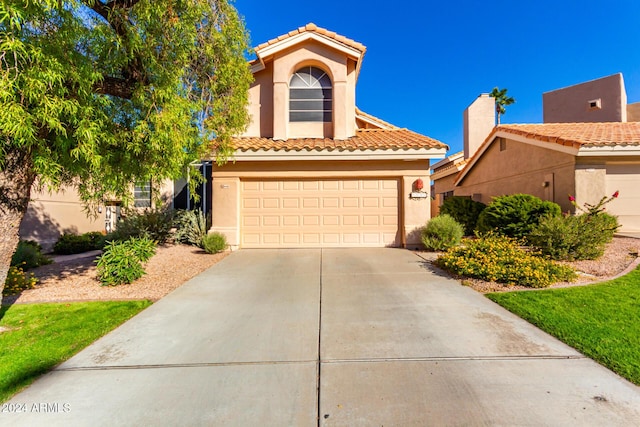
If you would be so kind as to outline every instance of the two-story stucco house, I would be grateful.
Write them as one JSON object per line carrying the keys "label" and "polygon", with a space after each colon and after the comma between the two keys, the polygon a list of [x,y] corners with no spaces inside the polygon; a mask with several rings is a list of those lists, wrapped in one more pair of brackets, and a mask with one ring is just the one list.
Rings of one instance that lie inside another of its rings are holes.
{"label": "two-story stucco house", "polygon": [[251,63],[255,81],[250,89],[250,110],[252,121],[245,134],[234,139],[236,151],[232,162],[212,170],[212,230],[224,233],[232,246],[244,248],[390,246],[419,246],[419,229],[430,216],[429,185],[429,160],[444,157],[447,146],[439,141],[392,125],[362,112],[356,106],[356,86],[365,50],[364,45],[311,24],[257,46],[255,50],[257,58]]}
{"label": "two-story stucco house", "polygon": [[[430,217],[429,186],[429,159],[444,157],[447,146],[437,140],[394,126],[361,111],[356,106],[356,85],[365,50],[362,44],[316,26],[309,24],[258,46],[255,50],[257,58],[250,64],[255,80],[250,89],[250,111],[252,120],[245,134],[233,139],[237,151],[228,164],[218,168],[210,159],[203,159],[200,169],[208,183],[199,191],[201,198],[196,207],[211,215],[212,230],[224,233],[232,247],[251,248],[262,247],[419,246],[419,237],[416,232]],[[62,232],[108,231],[114,225],[119,212],[118,201],[105,201],[96,218],[87,218],[75,191],[71,188],[54,194],[35,193],[20,231],[21,238],[39,240],[46,248],[50,248]],[[161,192],[174,208],[193,208],[184,180],[164,183]],[[136,186],[135,196],[136,206],[151,206],[149,189]]]}

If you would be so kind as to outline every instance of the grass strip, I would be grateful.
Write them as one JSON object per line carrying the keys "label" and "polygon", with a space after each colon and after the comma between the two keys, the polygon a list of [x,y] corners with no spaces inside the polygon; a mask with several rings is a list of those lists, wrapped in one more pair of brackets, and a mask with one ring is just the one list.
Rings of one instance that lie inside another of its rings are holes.
{"label": "grass strip", "polygon": [[640,386],[640,269],[638,268],[623,277],[600,284],[549,290],[500,293],[492,293],[485,295],[502,306],[634,383]]}
{"label": "grass strip", "polygon": [[107,301],[99,302],[31,304],[4,306],[0,307],[0,326],[9,330],[0,334],[0,402],[6,401],[13,395],[33,382],[36,378],[72,356],[145,308],[151,305],[151,301]]}

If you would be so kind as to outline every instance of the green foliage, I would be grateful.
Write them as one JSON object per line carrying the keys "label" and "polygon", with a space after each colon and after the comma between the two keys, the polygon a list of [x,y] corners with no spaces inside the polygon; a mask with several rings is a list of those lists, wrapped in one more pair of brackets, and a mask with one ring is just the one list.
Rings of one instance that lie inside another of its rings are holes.
{"label": "green foliage", "polygon": [[97,260],[97,267],[98,277],[103,286],[114,286],[124,284],[129,284],[143,276],[145,272],[141,263],[148,261],[155,253],[155,243],[151,240],[145,237],[135,238],[120,242],[114,241],[108,242],[103,253]]}
{"label": "green foliage", "polygon": [[174,223],[176,227],[176,231],[173,238],[178,242],[200,247],[202,247],[203,236],[206,236],[209,228],[205,217],[202,211],[198,210],[186,210],[180,211],[176,214],[176,219]]}
{"label": "green foliage", "polygon": [[489,298],[542,329],[636,384],[640,386],[640,347],[637,340],[640,335],[640,313],[638,309],[640,298],[640,269],[636,269],[626,275],[606,283],[584,286],[529,292],[514,292],[487,294]]}
{"label": "green foliage", "polygon": [[584,206],[579,206],[575,198],[570,195],[569,199],[572,204],[576,209],[576,211],[580,211],[589,215],[594,215],[599,213],[603,213],[606,209],[606,205],[615,199],[619,197],[619,191],[615,191],[610,197],[604,196],[600,199],[598,203],[594,204],[584,203]]}
{"label": "green foliage", "polygon": [[224,235],[218,232],[214,232],[208,234],[203,237],[202,242],[202,246],[205,251],[210,254],[218,253],[224,251],[228,245],[226,239]]}
{"label": "green foliage", "polygon": [[150,301],[100,301],[102,302],[27,304],[14,304],[0,308],[0,325],[8,329],[0,335],[0,402],[4,402],[38,377],[61,363],[142,310],[151,305]]}
{"label": "green foliage", "polygon": [[0,166],[10,151],[20,151],[29,160],[23,165],[45,185],[71,184],[77,187],[83,200],[96,203],[114,197],[131,202],[131,182],[185,177],[189,163],[211,153],[213,137],[219,161],[223,161],[234,150],[230,145],[231,136],[242,132],[249,121],[247,109],[249,87],[252,76],[244,54],[248,51],[248,35],[243,21],[227,0],[157,1],[44,1],[0,2],[0,50],[2,57],[0,76],[0,134],[4,147],[0,152]]}
{"label": "green foliage", "polygon": [[433,218],[422,228],[421,235],[422,242],[427,250],[444,251],[459,244],[464,233],[463,226],[452,217],[446,214],[442,214]]}
{"label": "green foliage", "polygon": [[10,266],[2,293],[4,295],[10,295],[17,294],[25,290],[34,288],[38,281],[32,273],[25,273],[22,267],[16,266]]}
{"label": "green foliage", "polygon": [[516,194],[496,197],[482,212],[479,216],[476,230],[482,233],[491,232],[495,232],[506,236],[518,238],[526,238],[534,227],[542,217],[549,216],[557,216],[561,215],[561,209],[558,204],[548,201],[544,201],[534,196],[526,194]]}
{"label": "green foliage", "polygon": [[497,119],[497,123],[500,124],[500,116],[506,113],[505,106],[515,103],[515,99],[511,97],[507,96],[508,88],[500,89],[495,86],[489,96],[494,98],[496,107]]}
{"label": "green foliage", "polygon": [[[102,201],[118,199],[127,207],[133,200],[132,183],[153,182],[152,194],[161,194],[158,187],[163,180],[190,177],[190,186],[200,174],[188,174],[192,162],[215,154],[217,163],[223,163],[233,151],[231,136],[243,133],[249,121],[248,90],[253,77],[245,56],[248,50],[248,35],[243,21],[228,0],[83,1],[79,0],[0,1],[0,184],[0,214],[3,220],[14,222],[24,216],[30,189],[35,181],[53,191],[67,184],[76,190],[91,214]],[[0,240],[0,252],[13,253],[15,239]],[[7,266],[2,266],[0,284]]]}
{"label": "green foliage", "polygon": [[555,260],[591,260],[596,259],[603,255],[607,244],[612,241],[615,232],[619,226],[617,218],[603,212],[592,214],[585,214],[574,216],[551,216],[543,217],[533,229],[527,239],[530,244],[536,247],[545,255]]}
{"label": "green foliage", "polygon": [[86,252],[94,250],[99,250],[103,248],[105,243],[105,236],[99,232],[90,232],[79,235],[71,233],[66,233],[60,236],[53,248],[54,253],[66,255],[69,254],[74,254]]}
{"label": "green foliage", "polygon": [[454,196],[446,199],[440,208],[440,214],[446,214],[451,216],[458,222],[464,226],[465,235],[473,235],[480,213],[487,207],[483,203],[474,201],[471,198],[458,196]]}
{"label": "green foliage", "polygon": [[164,244],[171,236],[171,231],[173,227],[173,211],[168,208],[149,208],[142,211],[132,210],[122,217],[122,219],[117,223],[115,231],[109,234],[106,240],[113,240],[124,241],[134,237],[145,237],[155,241],[159,244]]}
{"label": "green foliage", "polygon": [[43,265],[49,264],[53,261],[41,253],[42,248],[37,242],[29,240],[28,241],[20,240],[15,252],[12,257],[11,262],[11,266],[18,266],[26,270],[34,268]]}
{"label": "green foliage", "polygon": [[466,241],[463,246],[451,249],[437,259],[437,264],[441,267],[458,275],[513,285],[520,285],[537,288],[547,287],[558,281],[570,281],[575,279],[576,275],[573,269],[542,258],[534,253],[523,250],[519,245],[518,241],[509,237],[489,234],[481,238]]}

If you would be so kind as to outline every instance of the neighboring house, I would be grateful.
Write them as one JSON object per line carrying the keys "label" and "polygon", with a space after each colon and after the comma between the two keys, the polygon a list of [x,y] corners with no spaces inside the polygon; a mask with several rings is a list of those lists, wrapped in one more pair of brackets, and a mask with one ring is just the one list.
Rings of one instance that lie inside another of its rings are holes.
{"label": "neighboring house", "polygon": [[[595,203],[619,190],[620,196],[607,205],[607,211],[619,217],[622,231],[640,231],[640,122],[632,121],[640,119],[636,113],[638,104],[628,104],[622,74],[615,75],[546,93],[543,98],[545,124],[502,125],[493,128],[494,119],[485,113],[490,106],[480,96],[465,113],[465,155],[455,155],[433,166],[434,189],[442,201],[446,195],[466,196],[487,204],[496,196],[518,193],[525,193],[558,203],[564,211],[573,212],[575,208],[569,201],[569,195],[576,197],[578,204]],[[481,132],[468,138],[469,120],[488,135],[480,145],[476,145]],[[571,119],[575,122],[560,122]]]}
{"label": "neighboring house", "polygon": [[457,177],[455,183],[455,195],[468,196],[487,205],[494,196],[518,193],[525,193],[558,203],[564,211],[573,211],[568,195],[575,196],[579,205],[586,203],[596,204],[603,196],[609,196],[618,190],[621,195],[607,206],[607,211],[618,217],[622,226],[621,231],[640,231],[640,137],[640,122],[626,123],[610,123],[570,123],[506,125],[497,126]]}
{"label": "neighboring house", "polygon": [[[44,251],[50,251],[60,236],[65,233],[80,234],[92,231],[107,233],[115,229],[117,221],[121,216],[121,202],[117,200],[106,200],[97,207],[96,211],[90,212],[85,208],[75,189],[71,187],[64,187],[56,192],[50,192],[45,189],[32,191],[31,199],[24,217],[20,225],[19,234],[22,240],[34,240],[41,244]],[[193,165],[210,180],[199,186],[196,190],[201,198],[195,203],[190,196],[188,185],[185,180],[163,182],[158,190],[160,194],[160,198],[174,209],[200,209],[206,214],[210,214],[211,206],[211,187],[210,182],[211,162],[203,162],[198,165]],[[133,197],[133,207],[141,209],[152,207],[153,201],[150,182],[132,184]]]}
{"label": "neighboring house", "polygon": [[597,79],[568,87],[547,92],[543,94],[543,123],[549,123],[600,122],[629,122],[640,121],[640,103],[628,104],[624,81],[622,74],[618,73],[613,75]]}
{"label": "neighboring house", "polygon": [[447,146],[439,141],[392,125],[358,110],[355,101],[356,85],[365,49],[364,45],[311,24],[260,45],[255,49],[257,58],[251,64],[255,80],[250,90],[250,110],[252,122],[245,134],[234,139],[236,151],[232,162],[220,167],[214,166],[212,174],[213,199],[212,230],[224,233],[232,246],[246,248],[384,246],[415,247],[420,244],[419,229],[430,216],[429,185],[429,160],[444,157]]}

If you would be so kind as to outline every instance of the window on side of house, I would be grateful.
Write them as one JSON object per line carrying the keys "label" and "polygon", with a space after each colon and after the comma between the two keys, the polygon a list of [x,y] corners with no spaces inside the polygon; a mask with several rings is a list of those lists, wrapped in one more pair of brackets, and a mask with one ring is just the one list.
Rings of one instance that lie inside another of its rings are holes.
{"label": "window on side of house", "polygon": [[151,207],[151,184],[150,180],[145,182],[139,182],[135,183],[134,190],[134,207],[140,207],[144,208],[147,207]]}
{"label": "window on side of house", "polygon": [[292,122],[332,122],[332,85],[331,80],[325,72],[315,67],[303,67],[296,72],[291,78],[289,88],[290,88],[289,119]]}

